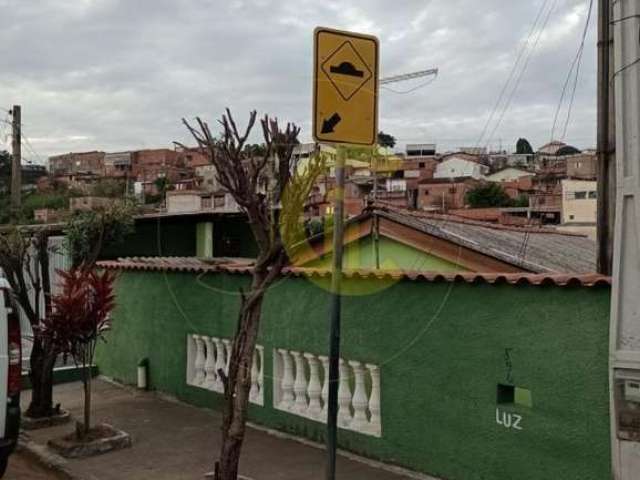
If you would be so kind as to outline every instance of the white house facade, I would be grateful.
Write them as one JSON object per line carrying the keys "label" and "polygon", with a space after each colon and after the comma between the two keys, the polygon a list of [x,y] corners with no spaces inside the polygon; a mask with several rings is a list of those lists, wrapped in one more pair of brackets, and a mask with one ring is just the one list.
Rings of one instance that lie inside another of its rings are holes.
{"label": "white house facade", "polygon": [[466,178],[483,179],[489,172],[489,167],[481,164],[474,161],[455,156],[451,156],[441,162],[436,168],[434,174],[434,178]]}
{"label": "white house facade", "polygon": [[525,170],[509,167],[496,172],[486,177],[487,180],[493,182],[508,182],[517,180],[520,178],[529,176],[533,175],[531,173]]}

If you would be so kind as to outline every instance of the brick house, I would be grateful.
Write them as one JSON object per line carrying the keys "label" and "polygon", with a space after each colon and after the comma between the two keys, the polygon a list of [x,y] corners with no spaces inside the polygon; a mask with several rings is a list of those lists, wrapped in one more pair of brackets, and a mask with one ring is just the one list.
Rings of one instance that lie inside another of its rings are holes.
{"label": "brick house", "polygon": [[584,152],[579,154],[573,155],[566,158],[566,172],[568,178],[582,180],[595,180],[597,177],[597,155],[593,152]]}
{"label": "brick house", "polygon": [[57,177],[72,177],[77,174],[89,174],[99,176],[103,176],[105,172],[104,165],[105,152],[99,151],[89,151],[91,152],[68,153],[49,157],[49,170],[51,174]]}
{"label": "brick house", "polygon": [[418,187],[417,208],[421,210],[429,210],[446,211],[450,209],[461,209],[465,207],[466,203],[466,194],[481,183],[477,180],[469,178],[453,178],[447,181],[442,179],[435,178],[421,181]]}
{"label": "brick house", "polygon": [[138,182],[144,186],[145,193],[150,194],[158,194],[155,181],[160,178],[165,178],[171,183],[176,184],[193,177],[193,170],[186,165],[187,158],[184,153],[169,149],[147,149],[133,152],[131,174]]}
{"label": "brick house", "polygon": [[118,178],[124,178],[131,175],[132,159],[134,155],[134,152],[127,151],[125,152],[106,153],[104,157],[105,174],[107,177]]}

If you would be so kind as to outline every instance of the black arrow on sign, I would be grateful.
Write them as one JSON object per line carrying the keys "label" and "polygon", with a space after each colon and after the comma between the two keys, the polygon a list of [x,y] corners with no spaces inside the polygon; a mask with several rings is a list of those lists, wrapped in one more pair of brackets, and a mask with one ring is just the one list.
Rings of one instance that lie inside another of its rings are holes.
{"label": "black arrow on sign", "polygon": [[321,133],[324,134],[328,133],[332,133],[334,132],[334,128],[341,120],[341,119],[340,115],[336,112],[328,119],[323,120],[323,123]]}

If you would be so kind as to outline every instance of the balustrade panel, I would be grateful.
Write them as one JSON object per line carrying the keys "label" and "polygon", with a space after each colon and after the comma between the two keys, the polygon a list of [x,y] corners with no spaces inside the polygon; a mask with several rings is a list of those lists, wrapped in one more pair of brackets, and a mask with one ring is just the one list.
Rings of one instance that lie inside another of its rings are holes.
{"label": "balustrade panel", "polygon": [[[277,409],[326,424],[327,414],[328,382],[329,361],[327,357],[294,350],[274,349],[273,407]],[[378,366],[354,360],[341,359],[339,369],[338,408],[338,427],[369,435],[380,437],[382,433],[380,410],[380,371]]]}
{"label": "balustrade panel", "polygon": [[[225,391],[220,372],[228,375],[231,347],[232,343],[230,339],[194,334],[189,334],[187,338],[187,360],[186,383],[191,386],[198,387],[221,394]],[[264,406],[264,347],[257,345],[252,359],[251,372],[252,380],[250,394],[250,402]]]}

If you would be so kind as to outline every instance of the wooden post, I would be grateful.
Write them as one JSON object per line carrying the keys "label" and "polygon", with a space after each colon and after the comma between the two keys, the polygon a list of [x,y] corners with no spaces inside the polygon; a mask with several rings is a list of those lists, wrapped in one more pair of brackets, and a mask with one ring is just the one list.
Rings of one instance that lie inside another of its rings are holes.
{"label": "wooden post", "polygon": [[611,68],[613,38],[611,26],[611,0],[599,0],[598,55],[598,80],[597,155],[598,159],[597,180],[598,199],[597,204],[597,266],[598,272],[607,275],[612,275],[613,249],[613,240],[615,216],[615,191],[616,179],[615,156],[615,114],[614,89]]}
{"label": "wooden post", "polygon": [[21,190],[22,186],[21,175],[21,107],[18,105],[14,105],[11,112],[12,116],[12,160],[11,193],[11,205],[14,212],[20,208],[21,204]]}

